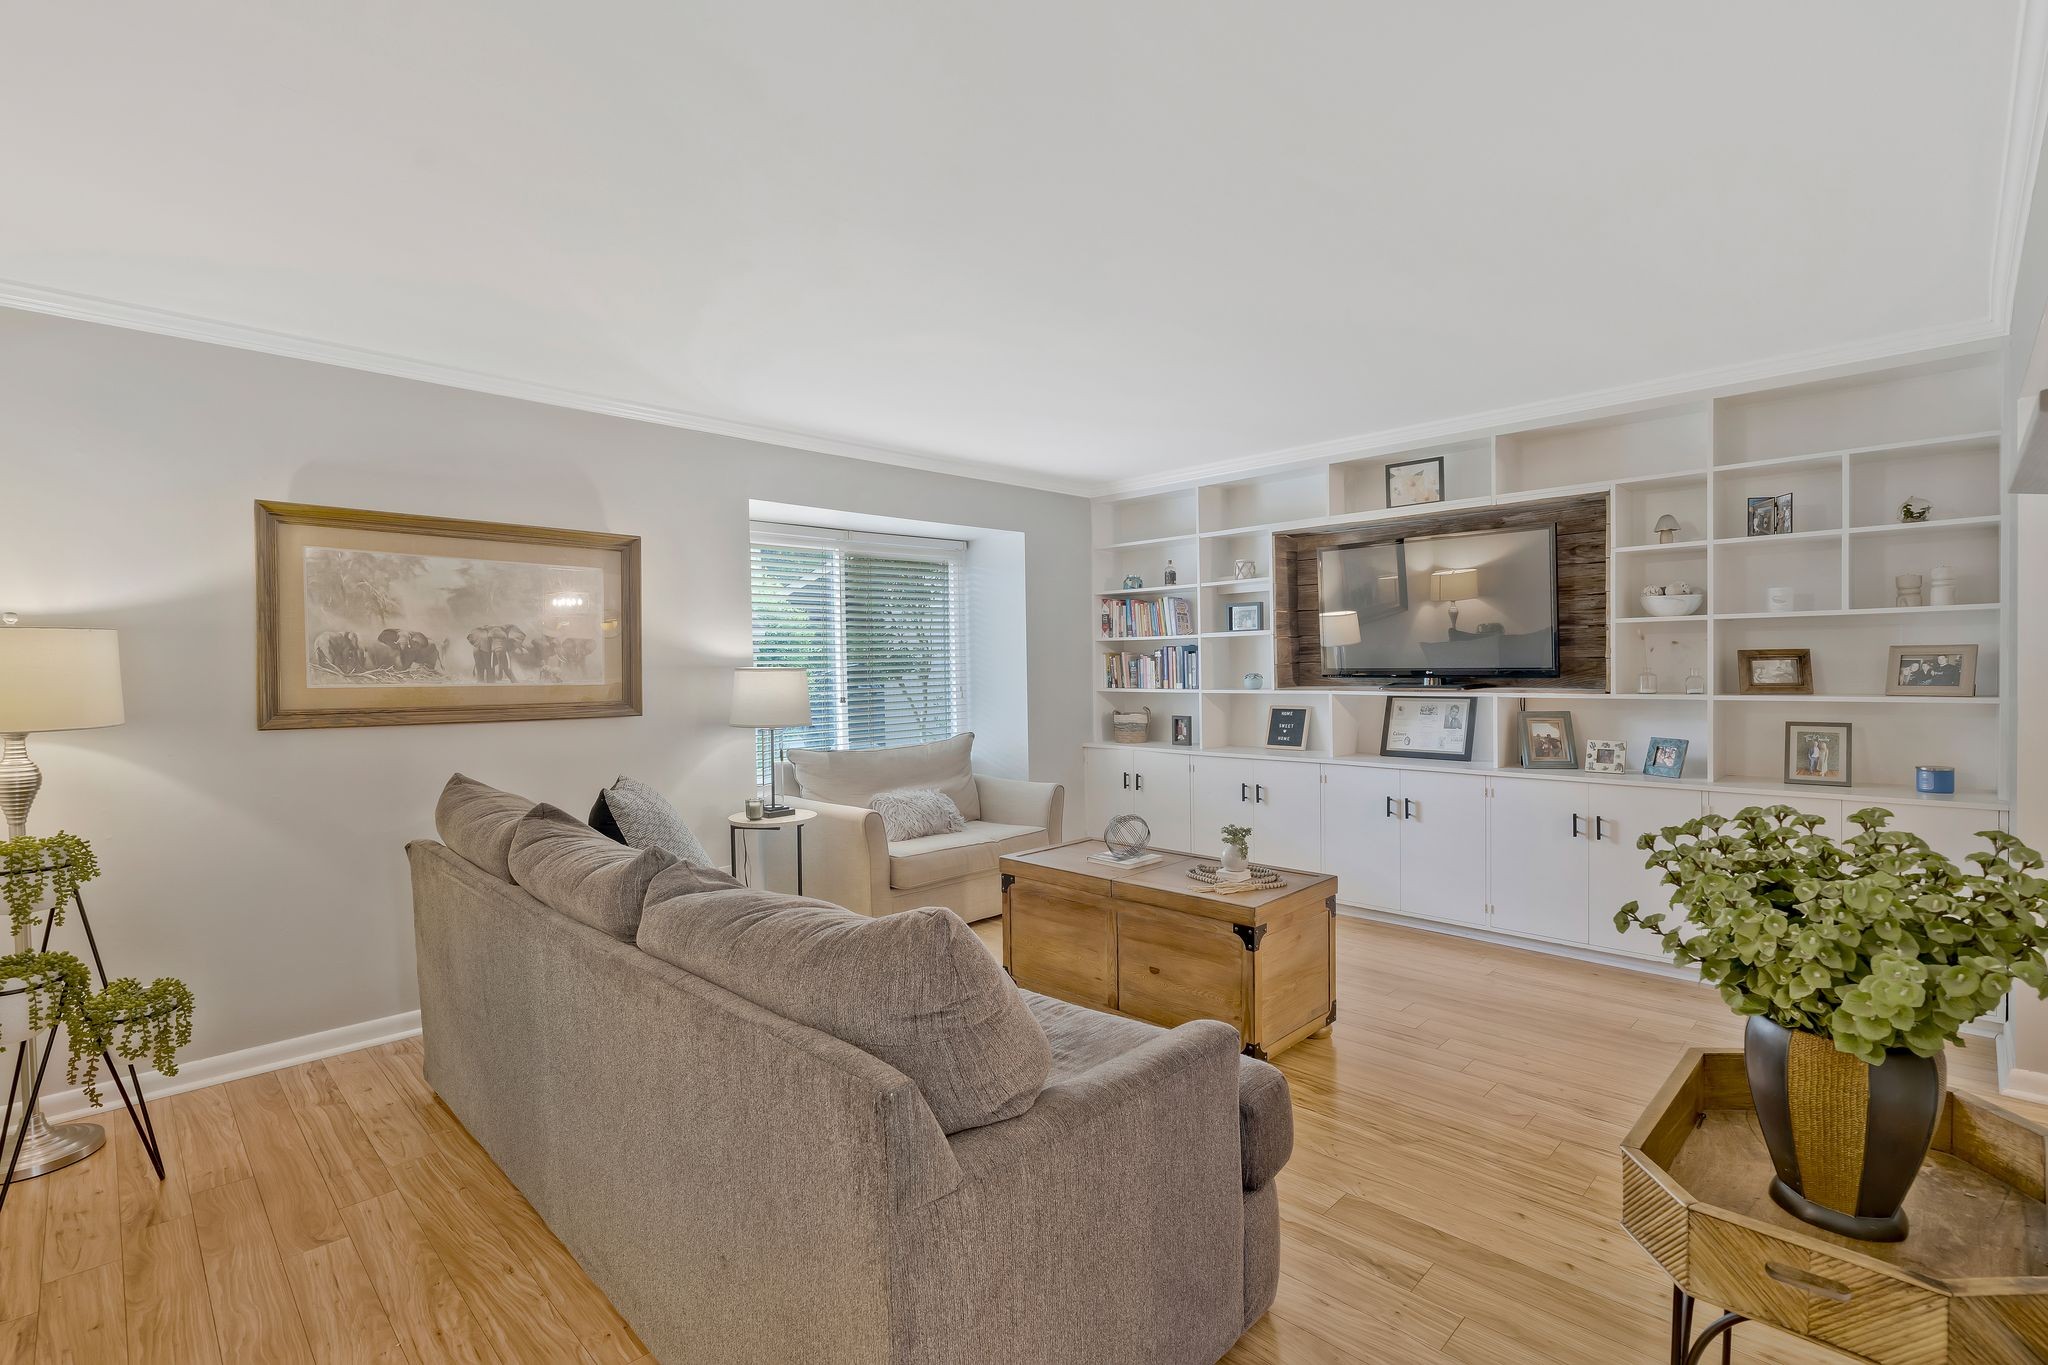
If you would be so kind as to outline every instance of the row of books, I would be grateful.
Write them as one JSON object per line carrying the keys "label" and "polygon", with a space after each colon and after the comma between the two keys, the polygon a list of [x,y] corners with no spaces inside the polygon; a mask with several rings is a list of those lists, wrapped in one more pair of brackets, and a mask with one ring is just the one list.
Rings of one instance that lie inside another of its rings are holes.
{"label": "row of books", "polygon": [[1198,659],[1199,646],[1166,646],[1147,654],[1115,653],[1103,655],[1106,687],[1166,690],[1194,689],[1200,686]]}
{"label": "row of books", "polygon": [[1100,604],[1100,631],[1102,638],[1120,638],[1197,635],[1192,602],[1186,597],[1170,596],[1159,598],[1102,598]]}

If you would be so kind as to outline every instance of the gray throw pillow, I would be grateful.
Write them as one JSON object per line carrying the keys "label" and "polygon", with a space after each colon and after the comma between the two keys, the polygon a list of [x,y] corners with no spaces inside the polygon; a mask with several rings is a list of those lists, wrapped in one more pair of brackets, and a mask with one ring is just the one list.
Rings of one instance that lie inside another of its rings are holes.
{"label": "gray throw pillow", "polygon": [[713,866],[712,859],[669,800],[657,789],[623,775],[598,795],[589,822],[592,828],[628,846],[641,849],[658,848],[668,852],[680,862],[696,866]]}
{"label": "gray throw pillow", "polygon": [[966,823],[954,801],[944,793],[930,788],[906,788],[878,793],[869,800],[868,807],[882,816],[888,842],[895,842],[940,834],[959,832],[965,829]]}
{"label": "gray throw pillow", "polygon": [[510,865],[518,883],[548,907],[621,940],[632,943],[638,932],[649,886],[660,873],[676,865],[674,857],[661,849],[634,850],[606,837],[560,809],[542,803],[519,823],[510,852]]}
{"label": "gray throw pillow", "polygon": [[537,805],[530,799],[499,790],[457,772],[447,782],[435,808],[435,824],[442,843],[466,860],[507,882],[514,880],[508,860],[517,825]]}

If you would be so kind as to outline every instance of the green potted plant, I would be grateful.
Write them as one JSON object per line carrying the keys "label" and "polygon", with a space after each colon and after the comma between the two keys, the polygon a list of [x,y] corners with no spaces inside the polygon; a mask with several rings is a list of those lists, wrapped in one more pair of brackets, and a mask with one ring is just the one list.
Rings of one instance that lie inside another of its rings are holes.
{"label": "green potted plant", "polygon": [[1674,962],[1694,965],[1736,1013],[1746,1016],[1745,1061],[1756,1111],[1776,1172],[1769,1191],[1781,1208],[1818,1227],[1868,1241],[1901,1241],[1908,1230],[1902,1202],[1927,1154],[1946,1094],[1945,1048],[2018,982],[2048,996],[2048,883],[2035,874],[2042,857],[2009,833],[1983,831],[1990,848],[1968,856],[1976,870],[1962,869],[1912,834],[1885,829],[1892,812],[1870,807],[1849,817],[1860,833],[1841,844],[1815,831],[1823,819],[1782,805],[1704,817],[1642,837],[1637,843],[1672,890],[1670,911],[1644,912],[1632,901],[1614,917],[1617,930],[1633,925],[1658,934]]}
{"label": "green potted plant", "polygon": [[1234,824],[1222,827],[1220,834],[1224,849],[1219,868],[1225,873],[1239,874],[1249,872],[1249,840],[1252,830],[1248,827]]}

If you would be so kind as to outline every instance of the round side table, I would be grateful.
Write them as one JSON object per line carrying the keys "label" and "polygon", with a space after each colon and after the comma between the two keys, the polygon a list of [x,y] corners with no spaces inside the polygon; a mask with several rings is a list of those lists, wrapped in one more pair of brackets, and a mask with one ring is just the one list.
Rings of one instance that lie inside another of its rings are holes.
{"label": "round side table", "polygon": [[751,820],[742,812],[729,814],[729,863],[736,870],[738,866],[737,851],[739,837],[742,831],[761,833],[777,833],[785,829],[793,829],[795,833],[796,877],[796,895],[804,895],[803,847],[802,842],[803,826],[816,817],[816,811],[797,809],[791,815]]}

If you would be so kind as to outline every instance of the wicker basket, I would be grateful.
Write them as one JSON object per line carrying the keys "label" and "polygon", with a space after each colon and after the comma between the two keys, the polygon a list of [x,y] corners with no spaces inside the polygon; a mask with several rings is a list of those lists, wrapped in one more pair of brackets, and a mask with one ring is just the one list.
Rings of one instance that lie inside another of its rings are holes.
{"label": "wicker basket", "polygon": [[1121,711],[1112,713],[1112,735],[1116,742],[1130,744],[1143,744],[1149,739],[1150,708],[1142,708],[1137,711]]}

